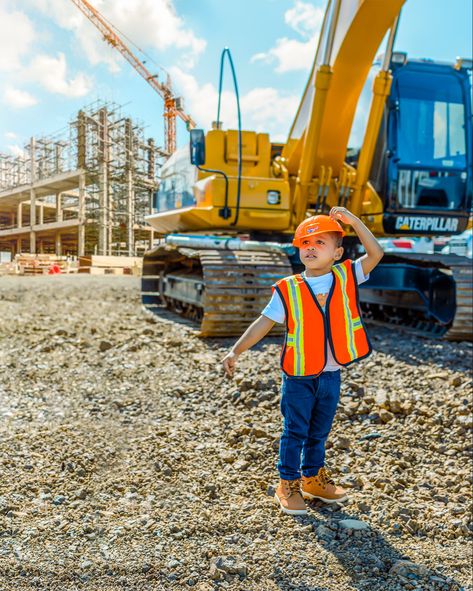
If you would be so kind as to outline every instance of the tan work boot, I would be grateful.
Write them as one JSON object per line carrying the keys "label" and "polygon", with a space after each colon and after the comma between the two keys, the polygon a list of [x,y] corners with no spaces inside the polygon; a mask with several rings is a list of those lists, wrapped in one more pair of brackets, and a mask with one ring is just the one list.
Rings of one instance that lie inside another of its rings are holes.
{"label": "tan work boot", "polygon": [[288,480],[280,479],[280,483],[275,492],[274,500],[278,502],[282,511],[288,514],[295,515],[303,515],[307,514],[307,509],[303,498],[302,497],[300,487],[301,483],[300,479]]}
{"label": "tan work boot", "polygon": [[301,490],[303,498],[312,499],[319,499],[326,503],[342,502],[348,499],[347,491],[341,487],[336,485],[334,481],[329,475],[324,467],[319,469],[319,470],[317,475],[310,477],[302,476],[302,483]]}

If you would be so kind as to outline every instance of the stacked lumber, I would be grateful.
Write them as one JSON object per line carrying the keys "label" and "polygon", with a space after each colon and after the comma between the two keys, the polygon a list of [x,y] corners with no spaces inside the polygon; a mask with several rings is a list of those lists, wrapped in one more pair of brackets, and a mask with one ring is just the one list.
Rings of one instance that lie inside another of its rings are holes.
{"label": "stacked lumber", "polygon": [[74,272],[74,266],[70,260],[66,257],[47,254],[24,254],[16,254],[13,264],[12,262],[10,265],[10,273],[22,275],[42,275],[50,273],[53,268],[55,272],[66,273]]}
{"label": "stacked lumber", "polygon": [[0,276],[5,275],[9,275],[18,273],[17,272],[16,263],[13,261],[10,262],[4,262],[0,263]]}
{"label": "stacked lumber", "polygon": [[89,255],[89,256],[79,257],[79,273],[85,273],[95,275],[133,275],[137,276],[141,275],[142,269],[142,257],[120,256]]}

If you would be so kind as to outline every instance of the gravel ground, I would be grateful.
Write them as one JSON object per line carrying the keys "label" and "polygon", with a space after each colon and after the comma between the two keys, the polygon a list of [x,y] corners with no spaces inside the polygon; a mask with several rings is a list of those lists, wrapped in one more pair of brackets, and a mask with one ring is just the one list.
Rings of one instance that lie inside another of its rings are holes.
{"label": "gravel ground", "polygon": [[306,518],[282,515],[272,496],[278,480],[276,467],[281,418],[279,411],[279,337],[268,338],[253,351],[242,356],[234,381],[223,377],[219,361],[233,339],[200,340],[193,327],[164,312],[155,320],[140,308],[138,279],[124,277],[51,276],[26,278],[0,277],[0,590],[144,590],[341,591],[448,590],[471,589],[472,413],[471,344],[432,341],[373,326],[370,331],[375,351],[369,358],[343,371],[342,398],[328,445],[329,467],[351,494],[346,504],[329,508],[313,501]]}

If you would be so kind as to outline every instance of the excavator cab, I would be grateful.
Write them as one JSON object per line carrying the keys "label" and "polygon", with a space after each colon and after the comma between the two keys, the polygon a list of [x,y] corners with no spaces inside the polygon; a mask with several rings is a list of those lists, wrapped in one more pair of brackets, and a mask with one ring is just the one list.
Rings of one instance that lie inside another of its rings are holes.
{"label": "excavator cab", "polygon": [[[434,236],[444,234],[449,236],[462,233],[467,227],[472,200],[472,120],[469,77],[472,65],[438,63],[428,60],[407,60],[406,54],[394,53],[391,60],[392,83],[384,110],[371,167],[370,182],[383,203],[383,227],[385,235]],[[387,253],[360,291],[360,300],[365,317],[377,320],[388,317],[391,323],[413,328],[417,333],[454,339],[465,339],[471,326],[471,265],[466,266],[462,256],[399,252]]]}
{"label": "excavator cab", "polygon": [[391,68],[393,77],[390,95],[387,101],[375,151],[371,172],[371,182],[377,192],[384,200],[383,226],[386,234],[456,234],[464,231],[468,222],[468,213],[471,209],[472,155],[472,115],[471,110],[469,72],[467,68],[424,60],[408,60],[405,54],[393,54]]}

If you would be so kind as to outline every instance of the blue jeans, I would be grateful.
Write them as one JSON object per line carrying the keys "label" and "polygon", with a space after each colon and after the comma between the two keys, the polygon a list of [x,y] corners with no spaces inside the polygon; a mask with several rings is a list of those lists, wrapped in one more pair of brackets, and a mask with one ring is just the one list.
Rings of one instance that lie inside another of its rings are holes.
{"label": "blue jeans", "polygon": [[277,468],[282,479],[291,480],[299,478],[301,473],[307,477],[315,475],[324,464],[325,456],[325,443],[331,429],[340,395],[341,371],[325,371],[315,378],[295,378],[283,375],[280,408],[283,418],[283,431],[280,439],[279,454]]}

